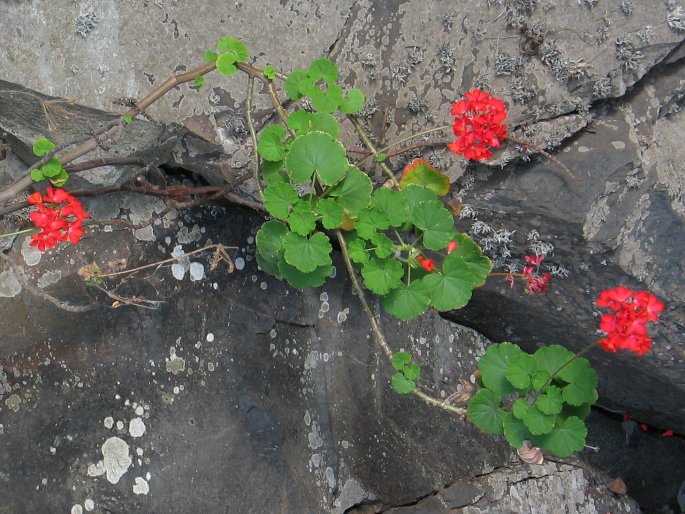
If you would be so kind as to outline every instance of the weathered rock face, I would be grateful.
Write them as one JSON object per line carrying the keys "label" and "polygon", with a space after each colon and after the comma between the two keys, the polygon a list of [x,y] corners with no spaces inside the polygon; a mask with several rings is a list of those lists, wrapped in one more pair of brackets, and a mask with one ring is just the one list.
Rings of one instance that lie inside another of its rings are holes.
{"label": "weathered rock face", "polygon": [[[0,75],[11,82],[108,111],[119,109],[115,99],[142,96],[174,72],[197,66],[219,36],[230,34],[246,40],[260,67],[269,62],[286,72],[326,53],[337,61],[348,84],[364,89],[370,101],[360,116],[380,144],[448,121],[449,104],[462,90],[484,86],[509,103],[509,123],[519,137],[553,149],[575,177],[549,162],[525,162],[512,144],[492,161],[505,169],[467,165],[438,146],[424,154],[457,182],[453,192],[463,205],[460,227],[472,233],[503,271],[519,265],[524,255],[539,251],[556,277],[547,296],[530,299],[494,281],[476,293],[470,307],[446,316],[495,340],[511,340],[533,350],[538,344],[559,343],[577,350],[595,338],[597,312],[592,303],[602,289],[619,285],[652,290],[667,302],[667,310],[655,331],[655,351],[639,359],[595,351],[588,356],[600,372],[600,404],[656,426],[685,433],[683,270],[679,256],[683,245],[682,156],[683,38],[674,4],[658,2],[605,9],[595,3],[465,1],[448,8],[440,1],[270,2],[204,3],[201,17],[192,3],[161,0],[87,7],[67,2],[7,2],[0,5],[0,20],[12,20],[12,29],[0,32]],[[9,268],[0,275],[3,312],[2,421],[7,462],[26,462],[5,481],[15,492],[21,476],[26,489],[11,495],[30,511],[56,501],[65,510],[89,498],[114,511],[131,501],[143,510],[188,511],[221,503],[259,512],[278,506],[294,511],[343,510],[365,499],[395,505],[412,502],[462,475],[471,476],[506,463],[509,453],[465,424],[388,394],[386,369],[375,358],[367,327],[341,275],[322,290],[297,294],[255,270],[250,260],[240,272],[218,278],[199,257],[210,279],[202,279],[196,265],[179,284],[166,268],[122,285],[116,294],[165,300],[155,312],[128,308],[67,315],[29,293]],[[52,293],[74,303],[103,300],[102,292],[84,291],[74,271],[87,262],[106,264],[123,258],[128,267],[167,257],[177,243],[192,248],[210,238],[247,249],[258,220],[240,211],[208,210],[197,223],[166,212],[163,202],[142,197],[114,196],[89,202],[89,211],[102,220],[127,214],[134,225],[155,218],[154,224],[136,230],[134,239],[114,225],[73,249],[39,257],[18,239],[10,252],[27,270],[35,291]],[[178,166],[216,185],[237,180],[251,162],[243,108],[245,81],[209,75],[203,90],[180,86],[149,110],[153,120],[183,124],[185,129],[141,120],[97,156],[143,154],[152,164]],[[30,141],[45,134],[59,142],[96,129],[105,118],[98,112],[59,101],[44,104],[44,99],[5,82],[0,93],[0,123],[16,153],[28,161]],[[438,394],[470,375],[484,343],[476,338],[467,351],[448,336],[473,334],[432,315],[408,328],[385,320],[396,347],[423,351]],[[90,465],[127,461],[119,444],[102,446],[115,435],[128,443],[134,466],[114,485],[103,475],[89,476]],[[90,172],[77,185],[89,189],[126,178],[126,169],[110,168],[105,175]],[[20,440],[28,432],[37,454],[28,461]],[[141,437],[132,436],[128,422],[139,417],[147,428]],[[43,461],[52,459],[56,475],[36,478]],[[257,124],[266,122],[268,102],[258,100]],[[260,480],[270,485],[269,498],[255,487]],[[190,493],[187,484],[200,482],[205,493]],[[412,152],[390,161],[399,169]],[[32,109],[15,109],[21,96]],[[216,227],[205,216],[222,217]]]}

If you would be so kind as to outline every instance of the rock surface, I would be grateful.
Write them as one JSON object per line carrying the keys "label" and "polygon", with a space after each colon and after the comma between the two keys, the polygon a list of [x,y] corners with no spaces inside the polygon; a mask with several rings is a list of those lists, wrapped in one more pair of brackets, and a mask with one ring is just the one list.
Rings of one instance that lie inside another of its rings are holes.
{"label": "rock surface", "polygon": [[[339,63],[345,82],[365,90],[369,102],[360,116],[379,144],[449,121],[449,103],[472,86],[486,87],[509,103],[509,123],[517,136],[553,150],[573,175],[510,144],[488,165],[467,165],[436,145],[423,154],[455,180],[454,196],[462,205],[460,229],[471,232],[503,271],[520,264],[523,255],[538,251],[555,277],[549,295],[532,299],[493,281],[476,293],[469,307],[446,316],[495,340],[512,340],[533,351],[539,344],[560,343],[576,351],[595,339],[597,311],[592,302],[601,290],[618,284],[651,290],[667,302],[667,311],[655,331],[655,351],[641,358],[595,352],[588,356],[600,373],[600,405],[655,427],[685,433],[684,274],[680,254],[685,246],[682,161],[684,33],[667,17],[676,11],[675,2],[619,3],[586,2],[466,1],[447,9],[440,1],[257,2],[205,3],[201,17],[192,3],[167,0],[88,4],[37,1],[0,3],[0,19],[14,22],[0,37],[0,113],[0,126],[14,150],[2,164],[2,184],[16,179],[18,158],[31,162],[30,143],[43,134],[59,142],[94,130],[106,119],[99,111],[36,95],[33,90],[108,111],[123,112],[126,97],[141,97],[172,74],[198,65],[220,35],[245,39],[259,67],[269,63],[286,72],[327,54]],[[247,511],[339,512],[365,501],[391,506],[411,504],[463,476],[470,478],[508,464],[510,453],[502,443],[480,435],[470,425],[389,393],[386,366],[377,360],[366,322],[342,274],[319,291],[296,292],[257,271],[250,253],[258,218],[237,208],[171,212],[160,199],[113,194],[87,203],[97,220],[124,217],[132,224],[154,223],[131,231],[115,224],[101,226],[79,246],[40,256],[18,237],[9,253],[24,272],[6,268],[0,273],[2,372],[0,376],[0,442],[9,468],[0,470],[0,483],[19,510],[38,511],[53,503],[65,512],[77,504],[98,509],[181,512],[230,506]],[[245,81],[209,75],[202,91],[182,85],[164,97],[113,144],[109,152],[142,155],[154,165],[194,172],[211,185],[238,183],[251,162],[244,112]],[[433,314],[410,326],[383,321],[396,346],[421,351],[437,394],[453,392],[459,378],[468,378],[487,341]],[[84,287],[75,270],[92,261],[118,269],[168,258],[178,244],[187,251],[210,241],[238,245],[235,274],[212,271],[207,256],[182,259],[174,269],[144,270],[114,293],[162,302],[155,311],[125,307],[108,311],[105,293]],[[102,460],[102,444],[114,435],[129,443],[134,464],[116,485],[86,472]],[[81,306],[99,305],[92,313],[68,314],[39,298],[44,292]],[[79,187],[100,187],[103,174],[83,173]],[[256,116],[259,127],[268,119],[266,96],[259,95]],[[110,167],[106,176],[111,183],[128,176],[126,168]],[[137,438],[128,429],[132,419],[141,419],[147,429]],[[390,160],[397,169],[417,154],[410,152]],[[253,191],[249,182],[242,186],[243,199]],[[23,96],[23,123],[15,107]],[[571,472],[559,467],[550,481]],[[668,486],[677,486],[685,476],[674,476]],[[95,156],[112,155],[100,147]]]}

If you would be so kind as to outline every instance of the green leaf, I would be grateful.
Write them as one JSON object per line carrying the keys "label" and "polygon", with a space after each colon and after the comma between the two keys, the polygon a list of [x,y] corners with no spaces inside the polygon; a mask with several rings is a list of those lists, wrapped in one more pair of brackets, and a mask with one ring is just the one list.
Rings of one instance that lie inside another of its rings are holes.
{"label": "green leaf", "polygon": [[293,70],[288,76],[284,84],[284,88],[289,99],[292,100],[296,100],[302,97],[302,94],[300,93],[299,86],[301,81],[309,78],[308,72],[304,70]]}
{"label": "green leaf", "polygon": [[582,450],[584,446],[587,433],[587,429],[584,423],[579,418],[572,416],[557,425],[550,433],[535,437],[531,440],[534,445],[544,447],[559,457],[564,458],[571,456],[574,452]]}
{"label": "green leaf", "polygon": [[66,171],[62,168],[61,167],[59,174],[49,179],[52,184],[56,187],[61,187],[65,184],[68,179],[68,175]]}
{"label": "green leaf", "polygon": [[424,159],[419,158],[413,161],[405,167],[401,178],[400,185],[403,188],[410,184],[414,184],[423,187],[427,188],[435,192],[437,196],[445,196],[449,191],[450,187],[449,178]]}
{"label": "green leaf", "polygon": [[348,213],[354,215],[369,204],[373,187],[371,181],[367,175],[357,168],[352,167],[348,172],[344,180],[330,191],[330,196],[337,197],[340,204]]}
{"label": "green leaf", "polygon": [[272,161],[264,160],[262,166],[262,177],[266,185],[270,186],[276,183],[289,183],[289,180],[283,171],[284,161]]}
{"label": "green leaf", "polygon": [[420,366],[414,362],[410,364],[406,365],[402,371],[405,377],[409,380],[414,381],[418,379],[420,375]]}
{"label": "green leaf", "polygon": [[574,406],[564,403],[561,411],[557,417],[557,423],[570,417],[574,416],[582,420],[584,420],[589,414],[591,410],[591,406],[589,402],[580,406]]}
{"label": "green leaf", "polygon": [[443,259],[442,273],[434,272],[427,275],[424,279],[431,289],[431,300],[434,307],[438,310],[445,311],[460,308],[466,305],[471,297],[473,288],[483,283],[491,268],[491,262],[481,254],[476,244],[464,234],[457,234],[455,239],[458,243],[458,248]]}
{"label": "green leaf", "polygon": [[537,369],[531,378],[531,384],[533,389],[538,390],[548,383],[551,373],[545,369]]}
{"label": "green leaf", "polygon": [[127,125],[131,124],[133,121],[133,120],[132,116],[128,115],[122,115],[122,121]]}
{"label": "green leaf", "polygon": [[386,258],[393,254],[395,246],[392,240],[383,233],[377,232],[372,236],[370,240],[373,245],[375,245],[374,250],[377,257],[382,258]]}
{"label": "green leaf", "polygon": [[243,62],[247,61],[249,57],[249,53],[247,48],[243,42],[236,38],[227,36],[219,39],[217,43],[217,50],[220,52],[227,52],[235,57],[234,62]]}
{"label": "green leaf", "polygon": [[218,56],[216,60],[216,67],[220,74],[226,76],[230,76],[236,73],[237,69],[235,65],[236,59],[235,55],[232,53],[225,53]]}
{"label": "green leaf", "polygon": [[218,57],[217,53],[213,51],[206,51],[203,56],[205,62],[208,63],[216,61]]}
{"label": "green leaf", "polygon": [[437,201],[437,196],[432,190],[412,184],[409,184],[402,189],[408,207],[411,213],[419,203],[426,201]]}
{"label": "green leaf", "polygon": [[408,286],[403,282],[396,288],[386,295],[381,297],[381,301],[384,308],[388,313],[401,320],[410,320],[426,312],[430,301],[430,292],[428,288],[421,279],[415,279]]}
{"label": "green leaf", "polygon": [[387,159],[387,155],[385,153],[381,152],[380,152],[376,154],[375,157],[376,162],[380,162],[379,163],[384,161]]}
{"label": "green leaf", "polygon": [[468,419],[485,432],[496,435],[503,435],[503,423],[505,418],[506,412],[500,408],[501,396],[488,389],[480,389],[473,397],[470,401],[467,412]]}
{"label": "green leaf", "polygon": [[310,90],[309,95],[311,99],[313,107],[318,111],[327,113],[331,113],[337,110],[343,101],[343,92],[341,87],[337,85],[331,85],[324,91],[322,91],[317,88]]}
{"label": "green leaf", "polygon": [[581,383],[593,389],[597,387],[598,383],[598,378],[597,374],[587,359],[581,357],[575,359],[561,369],[554,378],[558,378],[568,383]]}
{"label": "green leaf", "polygon": [[526,398],[519,398],[512,404],[512,413],[518,420],[523,420],[530,406]]}
{"label": "green leaf", "polygon": [[348,243],[348,252],[351,260],[358,264],[365,264],[369,261],[370,257],[369,251],[366,248],[366,242],[363,238],[354,239]]}
{"label": "green leaf", "polygon": [[515,417],[510,413],[506,413],[504,417],[503,426],[504,436],[513,448],[521,448],[523,441],[531,439],[532,435],[523,422]]}
{"label": "green leaf", "polygon": [[198,76],[194,78],[193,82],[195,87],[199,89],[200,89],[204,86],[205,82],[205,80],[204,76]]}
{"label": "green leaf", "polygon": [[331,260],[330,254],[332,249],[329,238],[323,232],[318,232],[309,237],[305,237],[295,233],[291,232],[285,235],[283,242],[284,250],[284,258],[287,263],[295,267],[300,271],[304,273],[308,273],[313,271],[320,267],[331,266]]}
{"label": "green leaf", "polygon": [[549,433],[553,429],[556,420],[555,416],[547,415],[543,413],[535,406],[529,406],[522,420],[533,435],[540,435]]}
{"label": "green leaf", "polygon": [[355,223],[355,228],[359,236],[368,239],[374,238],[377,230],[384,230],[388,228],[390,224],[387,214],[380,210],[374,207],[371,207],[360,210],[357,214],[358,219]]}
{"label": "green leaf", "polygon": [[63,168],[60,161],[57,158],[53,157],[48,160],[48,162],[41,166],[41,170],[44,177],[49,178],[54,178],[58,177]]}
{"label": "green leaf", "polygon": [[277,218],[284,218],[288,217],[291,206],[298,200],[299,196],[296,190],[290,183],[278,182],[264,189],[263,193],[264,197],[264,205],[268,212]]}
{"label": "green leaf", "polygon": [[[584,382],[580,376],[577,382],[569,384],[562,388],[562,396],[564,401],[569,404],[575,406],[580,406],[584,404],[594,404],[597,399],[597,390],[588,383]],[[591,381],[591,376],[587,374],[587,380]]]}
{"label": "green leaf", "polygon": [[301,79],[298,84],[299,93],[303,95],[309,96],[315,92],[321,92],[320,88],[316,84],[317,81],[313,79],[308,75]]}
{"label": "green leaf", "polygon": [[284,250],[283,245],[283,239],[289,231],[286,225],[279,221],[267,221],[261,226],[256,235],[256,243],[257,255],[262,257],[265,260],[275,265],[282,259]]}
{"label": "green leaf", "polygon": [[280,273],[288,282],[293,287],[300,289],[311,287],[317,287],[323,285],[328,277],[332,274],[333,269],[331,265],[320,266],[310,272],[302,272],[295,267],[288,264],[285,260],[278,261],[278,269]]}
{"label": "green leaf", "polygon": [[43,180],[45,178],[42,171],[40,167],[32,169],[31,172],[31,177],[34,182],[39,182]]}
{"label": "green leaf", "polygon": [[288,222],[292,231],[301,235],[306,236],[316,228],[316,217],[312,210],[311,204],[307,201],[300,200],[295,205],[293,210],[288,217]]}
{"label": "green leaf", "polygon": [[506,377],[515,388],[528,392],[531,387],[531,376],[537,369],[537,364],[534,358],[531,355],[523,354],[511,359],[506,373]]}
{"label": "green leaf", "polygon": [[50,152],[56,147],[55,143],[54,143],[46,138],[42,137],[35,141],[32,148],[33,152],[36,156],[41,157]]}
{"label": "green leaf", "polygon": [[274,80],[276,78],[277,74],[277,73],[274,67],[270,64],[269,64],[264,68],[263,73],[266,78],[270,80]]}
{"label": "green leaf", "polygon": [[398,372],[391,376],[391,384],[393,389],[399,394],[408,394],[412,392],[416,387],[415,382],[407,379],[403,374]]}
{"label": "green leaf", "polygon": [[328,113],[324,112],[316,112],[312,114],[312,130],[317,130],[329,134],[332,138],[337,139],[340,134],[340,126],[335,117]]}
{"label": "green leaf", "polygon": [[337,67],[333,62],[326,58],[321,58],[314,61],[310,64],[308,76],[309,75],[314,81],[323,80],[328,84],[333,84],[337,82],[338,76],[338,71]]}
{"label": "green leaf", "polygon": [[328,198],[319,199],[315,207],[316,212],[322,217],[321,220],[325,229],[333,229],[337,228],[342,224],[344,215],[344,210],[334,199]]}
{"label": "green leaf", "polygon": [[267,161],[282,161],[286,154],[286,146],[281,142],[286,133],[286,129],[282,126],[277,124],[273,124],[266,127],[261,134],[258,144],[258,150],[260,155]]}
{"label": "green leaf", "polygon": [[398,191],[388,188],[379,188],[372,194],[372,205],[378,208],[387,214],[390,222],[391,226],[398,227],[403,225],[409,218],[409,212],[406,201],[405,196],[402,191]]}
{"label": "green leaf", "polygon": [[365,96],[363,92],[356,88],[351,88],[348,92],[347,96],[340,105],[339,110],[345,114],[353,114],[359,111],[363,108],[365,100]]}
{"label": "green leaf", "polygon": [[396,371],[402,371],[407,365],[411,363],[412,359],[411,355],[404,351],[399,351],[392,355],[391,364]]}
{"label": "green leaf", "polygon": [[452,214],[437,200],[432,200],[418,203],[411,212],[411,219],[415,226],[423,231],[423,243],[425,247],[434,250],[440,250],[445,248],[447,244],[455,238],[454,221]]}
{"label": "green leaf", "polygon": [[292,112],[288,117],[287,123],[289,128],[294,131],[295,131],[296,135],[301,135],[305,134],[311,130],[311,126],[313,122],[313,116],[310,112],[300,109]]}
{"label": "green leaf", "polygon": [[491,345],[480,360],[478,367],[481,373],[481,378],[485,386],[498,394],[503,395],[513,393],[517,389],[506,379],[506,373],[511,359],[524,353],[518,346],[508,342]]}
{"label": "green leaf", "polygon": [[551,374],[556,372],[559,368],[575,356],[574,354],[565,348],[559,345],[550,345],[539,348],[533,355],[538,364],[538,368],[546,370]]}
{"label": "green leaf", "polygon": [[563,403],[561,389],[553,385],[549,385],[545,387],[544,392],[538,396],[535,404],[539,410],[545,414],[551,415],[555,415],[561,412]]}
{"label": "green leaf", "polygon": [[344,175],[349,166],[344,148],[340,142],[334,139],[330,135],[323,132],[316,131],[298,137],[292,142],[290,150],[287,155],[286,160],[289,175],[293,181],[299,184],[304,184],[315,174],[324,185],[332,185],[339,181]]}
{"label": "green leaf", "polygon": [[371,258],[369,262],[362,267],[361,273],[366,287],[372,291],[380,295],[384,295],[396,288],[402,283],[401,280],[404,274],[404,270],[402,264],[396,260]]}

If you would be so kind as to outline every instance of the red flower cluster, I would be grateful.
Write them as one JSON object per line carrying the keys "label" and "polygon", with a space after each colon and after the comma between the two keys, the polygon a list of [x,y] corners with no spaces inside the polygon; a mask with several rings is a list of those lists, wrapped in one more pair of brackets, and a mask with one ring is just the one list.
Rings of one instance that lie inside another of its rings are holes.
{"label": "red flower cluster", "polygon": [[506,137],[507,126],[501,123],[506,119],[506,108],[503,101],[493,97],[489,94],[478,89],[465,93],[466,99],[453,103],[451,113],[455,117],[453,129],[457,141],[448,145],[449,149],[467,159],[482,160],[490,158],[492,154],[488,147],[497,148]]}
{"label": "red flower cluster", "polygon": [[536,272],[539,268],[540,263],[544,260],[544,256],[524,256],[524,260],[529,265],[525,267],[522,272],[526,280],[525,288],[526,292],[532,295],[538,292],[544,295],[547,291],[547,286],[550,279],[550,273],[548,272],[543,275],[540,275]]}
{"label": "red flower cluster", "polygon": [[421,266],[424,270],[428,272],[432,272],[434,270],[435,264],[434,260],[432,259],[427,259],[423,256],[419,255],[417,258]]}
{"label": "red flower cluster", "polygon": [[646,324],[651,321],[656,322],[664,308],[663,304],[652,294],[646,291],[635,292],[625,287],[615,287],[617,288],[602,291],[596,304],[600,307],[612,309],[617,314],[603,314],[599,325],[601,330],[608,336],[597,343],[607,351],[615,352],[619,349],[632,351],[638,355],[642,355],[651,349],[652,338],[647,337]]}
{"label": "red flower cluster", "polygon": [[36,247],[42,252],[49,248],[53,247],[59,242],[68,240],[73,244],[78,243],[84,233],[82,223],[84,219],[90,217],[83,209],[82,204],[74,197],[62,189],[55,189],[48,185],[45,195],[38,192],[33,193],[27,200],[30,204],[36,205],[37,209],[30,214],[30,218],[37,227],[43,229],[39,233],[33,236],[29,245]]}

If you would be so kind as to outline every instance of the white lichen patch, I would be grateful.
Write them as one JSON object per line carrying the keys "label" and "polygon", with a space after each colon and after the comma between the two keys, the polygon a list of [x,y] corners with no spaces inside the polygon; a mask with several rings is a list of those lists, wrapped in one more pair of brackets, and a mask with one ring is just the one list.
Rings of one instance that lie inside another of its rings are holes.
{"label": "white lichen patch", "polygon": [[152,225],[148,225],[134,231],[134,236],[137,240],[144,241],[155,241],[156,239]]}
{"label": "white lichen patch", "polygon": [[205,271],[204,267],[201,263],[197,262],[192,262],[189,267],[190,275],[190,281],[198,281],[202,280],[205,276]]}
{"label": "white lichen patch", "polygon": [[142,419],[138,417],[137,418],[131,419],[129,423],[129,434],[133,437],[141,437],[145,433],[146,427]]}
{"label": "white lichen patch", "polygon": [[175,263],[171,265],[172,276],[178,280],[183,280],[185,276],[186,271],[183,265],[179,263]]}
{"label": "white lichen patch", "polygon": [[314,421],[312,424],[312,429],[307,435],[310,449],[315,450],[323,446],[323,440],[321,436],[318,424]]}
{"label": "white lichen patch", "polygon": [[17,295],[22,291],[22,287],[17,278],[13,270],[9,269],[0,273],[0,297],[5,297],[9,298],[13,297]]}
{"label": "white lichen patch", "polygon": [[83,513],[83,509],[81,505],[79,504],[74,504],[70,510],[70,514],[81,514]]}
{"label": "white lichen patch", "polygon": [[108,429],[110,429],[114,426],[114,422],[113,417],[109,416],[103,420],[103,422],[104,426]]}
{"label": "white lichen patch", "polygon": [[48,271],[41,276],[38,280],[37,283],[40,288],[45,288],[51,285],[56,283],[60,280],[62,275],[60,269],[55,271]]}
{"label": "white lichen patch", "polygon": [[184,244],[195,242],[200,240],[202,236],[200,228],[196,223],[190,232],[186,226],[182,226],[179,230],[176,238],[179,243]]}
{"label": "white lichen patch", "polygon": [[138,495],[142,494],[147,495],[149,492],[149,484],[144,478],[140,477],[135,477],[135,483],[133,486],[133,490],[134,494]]}
{"label": "white lichen patch", "polygon": [[26,237],[22,244],[21,253],[24,259],[24,262],[29,266],[33,266],[37,265],[41,261],[42,253],[34,247],[29,246],[30,238]]}
{"label": "white lichen patch", "polygon": [[9,396],[5,401],[6,406],[11,410],[15,412],[18,412],[22,399],[16,394],[12,394],[14,395]]}
{"label": "white lichen patch", "polygon": [[86,511],[93,511],[95,507],[95,501],[89,498],[84,501],[84,507]]}
{"label": "white lichen patch", "polygon": [[125,441],[117,437],[112,437],[103,442],[102,449],[103,459],[96,464],[92,464],[88,467],[87,474],[92,477],[99,476],[105,474],[108,481],[113,484],[116,484],[132,464],[132,459],[129,453],[129,446]]}
{"label": "white lichen patch", "polygon": [[241,270],[243,270],[245,266],[245,259],[242,257],[237,257],[234,262],[235,268],[240,271]]}
{"label": "white lichen patch", "polygon": [[166,359],[166,370],[172,374],[177,375],[185,370],[185,359],[177,356],[175,347],[170,347],[170,357]]}

